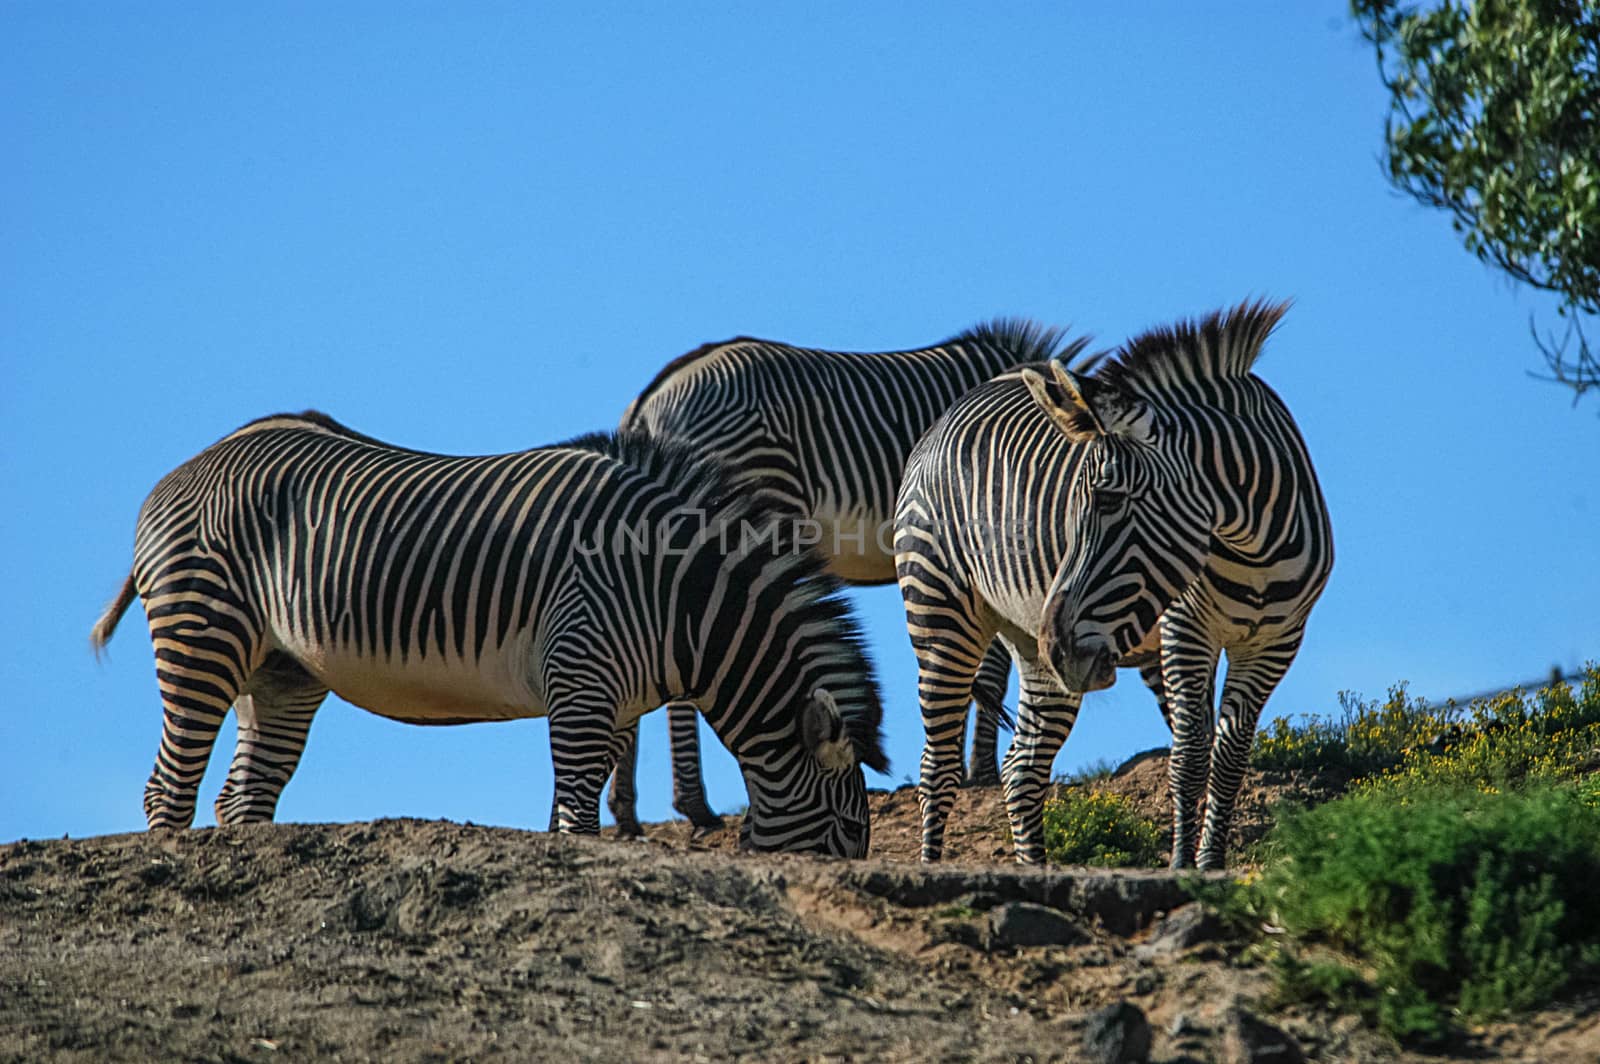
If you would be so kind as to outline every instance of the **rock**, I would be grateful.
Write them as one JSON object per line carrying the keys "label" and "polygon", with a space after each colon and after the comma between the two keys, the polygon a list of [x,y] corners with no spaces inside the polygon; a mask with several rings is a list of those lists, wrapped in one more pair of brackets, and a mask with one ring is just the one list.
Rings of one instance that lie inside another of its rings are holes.
{"label": "rock", "polygon": [[1028,947],[1081,945],[1092,940],[1087,931],[1065,914],[1047,906],[1026,902],[1011,902],[995,907],[990,914],[990,946]]}
{"label": "rock", "polygon": [[1180,876],[1169,874],[1134,874],[1122,873],[1080,876],[1074,883],[1069,909],[1098,920],[1107,932],[1121,936],[1130,936],[1149,925],[1155,913],[1174,909],[1188,901],[1190,896]]}
{"label": "rock", "polygon": [[1135,949],[1136,956],[1145,958],[1176,953],[1202,943],[1217,941],[1225,936],[1226,930],[1220,918],[1199,903],[1190,903],[1172,911],[1155,925],[1147,941]]}
{"label": "rock", "polygon": [[1306,1059],[1303,1050],[1293,1036],[1244,1009],[1235,1007],[1229,1010],[1224,1020],[1221,1059],[1226,1064],[1304,1064]]}
{"label": "rock", "polygon": [[1149,1060],[1152,1038],[1150,1025],[1143,1011],[1131,1002],[1122,1001],[1090,1014],[1085,1025],[1083,1037],[1084,1058],[1094,1064],[1141,1064]]}
{"label": "rock", "polygon": [[[1192,900],[1186,884],[1196,873],[1110,871],[1097,869],[956,868],[928,867],[913,870],[882,866],[841,871],[841,882],[900,906],[917,908],[956,903],[966,896],[983,893],[1000,901],[1029,902],[1073,914],[1085,924],[1099,923],[1110,933],[1128,937],[1148,926],[1156,913],[1174,910]],[[1204,879],[1226,878],[1226,873],[1198,873]]]}

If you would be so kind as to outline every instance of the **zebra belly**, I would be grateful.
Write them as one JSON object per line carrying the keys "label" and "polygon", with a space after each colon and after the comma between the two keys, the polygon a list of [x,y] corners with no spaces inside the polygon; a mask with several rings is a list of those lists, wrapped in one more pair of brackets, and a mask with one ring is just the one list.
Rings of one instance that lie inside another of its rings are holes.
{"label": "zebra belly", "polygon": [[352,648],[297,648],[285,645],[284,650],[296,657],[339,697],[373,713],[406,723],[435,724],[499,721],[544,716],[547,711],[541,694],[534,691],[513,669],[510,655],[492,654],[476,662],[434,654],[402,661],[361,655]]}
{"label": "zebra belly", "polygon": [[814,518],[818,537],[817,550],[828,559],[828,569],[841,580],[853,584],[876,584],[893,582],[896,578],[893,544],[893,522],[862,514],[818,513]]}

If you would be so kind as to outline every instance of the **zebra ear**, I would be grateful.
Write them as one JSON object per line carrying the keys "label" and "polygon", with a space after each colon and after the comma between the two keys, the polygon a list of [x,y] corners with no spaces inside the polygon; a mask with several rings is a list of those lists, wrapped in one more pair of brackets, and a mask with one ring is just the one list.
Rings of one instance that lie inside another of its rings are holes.
{"label": "zebra ear", "polygon": [[1021,376],[1033,399],[1044,413],[1070,438],[1080,443],[1103,434],[1105,430],[1084,398],[1079,378],[1054,360],[1049,361],[1050,375],[1046,375],[1031,367],[1021,370]]}
{"label": "zebra ear", "polygon": [[1098,436],[1118,435],[1146,443],[1153,441],[1153,414],[1147,402],[1101,379],[1071,371],[1058,360],[1049,361],[1050,378],[1032,369],[1023,369],[1023,379],[1035,401],[1067,436],[1077,442],[1085,442]]}
{"label": "zebra ear", "polygon": [[853,745],[845,729],[843,718],[832,695],[824,688],[818,687],[812,693],[802,713],[801,728],[803,741],[807,749],[817,760],[826,773],[839,775],[855,767],[857,762]]}

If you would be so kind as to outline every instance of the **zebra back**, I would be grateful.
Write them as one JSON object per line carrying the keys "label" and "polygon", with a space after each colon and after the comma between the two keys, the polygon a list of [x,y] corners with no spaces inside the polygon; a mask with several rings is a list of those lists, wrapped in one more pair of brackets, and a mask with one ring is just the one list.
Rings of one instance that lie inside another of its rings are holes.
{"label": "zebra back", "polygon": [[[330,687],[377,666],[423,677],[417,698],[467,706],[459,715],[433,708],[409,718],[357,684],[351,700],[406,719],[465,720],[527,715],[568,669],[589,675],[630,713],[684,694],[708,699],[713,724],[734,726],[734,694],[744,690],[770,719],[743,724],[768,726],[813,687],[825,687],[836,704],[862,763],[882,767],[881,704],[854,622],[818,558],[793,544],[792,531],[756,497],[733,487],[724,470],[687,447],[632,434],[586,436],[566,444],[503,455],[460,458],[391,447],[314,413],[259,418],[163,477],[140,510],[133,576],[155,628],[192,624],[196,601],[209,605],[209,622],[229,632],[235,686],[244,682],[269,645],[323,666]],[[553,673],[543,655],[559,643],[569,655]],[[747,529],[766,530],[764,539],[738,535]]]}
{"label": "zebra back", "polygon": [[[1073,357],[1087,341],[1069,340],[1063,331],[1019,319],[998,319],[921,349],[873,353],[830,351],[744,337],[695,349],[665,366],[624,412],[622,425],[657,437],[687,439],[728,466],[740,482],[757,481],[775,502],[826,525],[850,519],[853,533],[867,541],[858,552],[868,556],[837,568],[854,584],[893,580],[887,533],[906,458],[924,431],[963,393],[1009,367],[1052,357]],[[823,538],[817,549],[836,561],[846,550],[840,537]]]}

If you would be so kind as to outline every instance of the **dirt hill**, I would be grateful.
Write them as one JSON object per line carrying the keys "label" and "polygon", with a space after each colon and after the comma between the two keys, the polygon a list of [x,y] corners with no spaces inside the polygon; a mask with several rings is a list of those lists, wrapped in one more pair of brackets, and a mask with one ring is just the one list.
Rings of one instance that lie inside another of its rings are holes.
{"label": "dirt hill", "polygon": [[[584,840],[442,822],[392,821],[344,825],[287,825],[8,844],[0,852],[0,1060],[194,1060],[198,1061],[544,1059],[1093,1059],[1093,1046],[1149,1023],[1154,1060],[1254,1059],[1249,1046],[1288,1034],[1312,1060],[1407,1060],[1349,1019],[1267,1012],[1255,1003],[1269,988],[1260,966],[1243,966],[1166,872],[1025,871],[997,860],[1006,845],[998,791],[964,791],[951,830],[952,863],[930,872],[915,863],[915,793],[908,789],[877,796],[873,860],[848,862],[724,853],[733,831],[691,842],[683,825],[653,825],[651,841]],[[1592,1010],[1568,1009],[1481,1033],[1470,1048],[1480,1059],[1595,1060],[1600,1053],[1600,1022]],[[1165,767],[1151,760],[1124,771],[1118,785],[1128,790]],[[1278,1028],[1257,1026],[1252,1009]]]}

